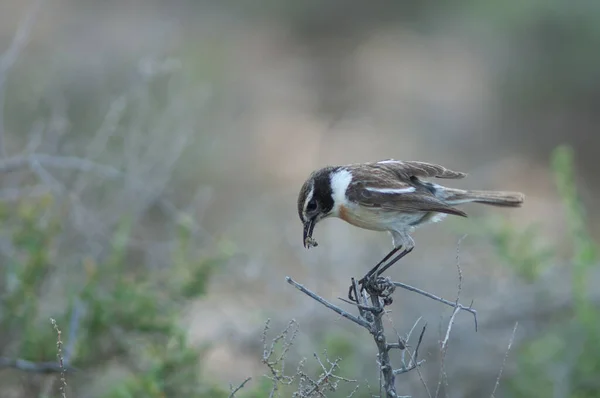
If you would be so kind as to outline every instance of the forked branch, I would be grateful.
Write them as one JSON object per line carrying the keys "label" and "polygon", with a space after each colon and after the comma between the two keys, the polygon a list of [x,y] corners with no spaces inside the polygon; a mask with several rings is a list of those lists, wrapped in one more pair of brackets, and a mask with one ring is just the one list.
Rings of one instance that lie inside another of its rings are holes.
{"label": "forked branch", "polygon": [[[396,376],[418,369],[425,360],[419,360],[419,351],[427,325],[422,328],[415,349],[411,352],[406,345],[418,321],[415,324],[405,340],[398,336],[398,343],[387,343],[382,316],[386,313],[384,308],[392,303],[392,295],[397,287],[414,292],[454,308],[445,336],[441,344],[443,358],[448,346],[448,342],[453,323],[459,312],[465,310],[474,316],[476,331],[477,329],[477,313],[472,305],[466,306],[459,302],[460,295],[462,288],[462,272],[460,268],[459,255],[457,250],[457,267],[459,276],[458,293],[455,301],[450,301],[409,285],[399,282],[395,282],[388,278],[377,276],[370,278],[360,289],[357,282],[353,279],[350,289],[352,301],[341,298],[339,299],[354,306],[358,309],[358,315],[352,314],[339,307],[313,292],[291,278],[286,276],[287,282],[305,294],[341,316],[366,329],[372,335],[378,350],[377,359],[381,374],[380,396],[393,397],[399,397],[396,391],[395,380]],[[392,365],[389,354],[391,349],[398,349],[402,351],[402,366],[395,369]],[[438,395],[441,385],[441,378],[436,393]],[[407,352],[410,359],[407,363],[405,359]],[[429,396],[431,395],[421,377]],[[442,359],[442,374],[445,374]]]}
{"label": "forked branch", "polygon": [[[395,377],[415,369],[424,362],[418,360],[418,351],[423,339],[425,327],[421,331],[416,347],[410,356],[409,364],[403,363],[402,367],[395,369],[390,361],[390,353],[391,349],[407,350],[407,342],[398,340],[398,343],[388,343],[382,318],[385,312],[384,307],[391,302],[390,295],[396,290],[394,285],[388,278],[377,278],[371,283],[367,285],[367,289],[362,291],[357,297],[357,302],[352,304],[358,308],[359,316],[351,314],[308,289],[291,278],[286,276],[286,281],[299,290],[340,315],[358,325],[365,328],[371,334],[378,349],[377,361],[381,372],[382,382],[380,386],[386,397],[398,397],[395,384]],[[354,289],[357,293],[356,281],[353,279]]]}

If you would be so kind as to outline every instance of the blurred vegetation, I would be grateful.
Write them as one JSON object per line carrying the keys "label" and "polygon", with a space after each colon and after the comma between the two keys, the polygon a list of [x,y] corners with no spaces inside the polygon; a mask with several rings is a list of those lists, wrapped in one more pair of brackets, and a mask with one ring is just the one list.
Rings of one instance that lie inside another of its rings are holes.
{"label": "blurred vegetation", "polygon": [[[592,302],[589,295],[592,287],[588,284],[590,272],[598,266],[598,247],[587,231],[588,219],[577,192],[572,149],[563,146],[556,149],[553,155],[552,164],[559,193],[562,199],[569,223],[566,238],[572,242],[573,254],[569,264],[571,272],[572,296],[572,307],[567,315],[557,313],[554,325],[521,347],[518,359],[518,370],[509,383],[514,397],[541,397],[556,396],[576,398],[590,398],[600,396],[600,338],[600,313],[597,303]],[[524,259],[526,263],[535,263],[535,256],[526,255]],[[543,253],[538,256],[538,262],[542,263],[547,259]]]}
{"label": "blurred vegetation", "polygon": [[[213,386],[208,380],[200,380],[203,348],[191,348],[179,323],[186,301],[203,296],[212,271],[227,257],[203,257],[190,248],[190,230],[186,224],[179,224],[170,265],[152,274],[138,264],[132,264],[127,252],[133,224],[125,217],[113,234],[109,252],[102,258],[89,258],[81,264],[81,284],[73,284],[70,276],[61,272],[55,239],[61,231],[62,207],[49,195],[0,206],[1,232],[13,248],[13,256],[1,269],[0,321],[2,356],[26,359],[33,362],[52,362],[56,356],[56,336],[47,318],[48,312],[41,310],[56,284],[60,285],[58,301],[68,300],[63,310],[51,312],[63,329],[63,342],[74,341],[71,365],[79,371],[67,374],[74,386],[85,385],[76,379],[85,378],[86,371],[113,367],[120,370],[106,389],[92,395],[99,397],[227,397],[229,393],[225,386]],[[553,395],[560,388],[565,388],[566,397],[579,398],[597,397],[600,393],[597,376],[600,372],[600,313],[589,299],[588,272],[598,264],[597,247],[587,232],[586,217],[577,193],[573,167],[573,154],[569,148],[561,147],[554,152],[552,163],[559,193],[567,210],[569,223],[568,236],[573,243],[572,273],[573,309],[567,320],[560,319],[554,327],[522,346],[518,355],[519,370],[507,383],[514,397],[543,397]],[[537,244],[535,227],[517,232],[502,224],[491,236],[498,253],[525,280],[533,283],[555,254]],[[322,335],[320,346],[330,358],[343,358],[338,373],[350,377],[354,374],[355,350],[351,340],[339,334]],[[263,396],[270,391],[271,383],[265,378],[250,384],[236,395],[243,397]],[[27,385],[30,396],[41,396],[44,378]],[[281,386],[283,396],[294,391],[295,385]],[[353,388],[349,386],[331,396],[346,396]],[[309,372],[317,379],[320,371],[311,364]],[[73,317],[77,318],[77,333],[71,336]],[[354,397],[369,396],[362,388]]]}
{"label": "blurred vegetation", "polygon": [[[89,259],[79,266],[81,278],[65,274],[61,267],[55,238],[61,227],[61,215],[50,196],[32,199],[24,199],[13,205],[3,204],[0,208],[1,233],[13,248],[13,256],[0,268],[0,328],[1,356],[22,359],[38,363],[56,361],[56,335],[48,319],[49,315],[56,319],[63,332],[62,340],[73,352],[62,352],[76,370],[67,374],[68,385],[77,387],[67,395],[78,396],[85,390],[86,396],[107,397],[225,397],[229,394],[226,390],[211,386],[210,382],[199,379],[203,349],[188,345],[185,331],[179,324],[186,302],[203,295],[211,273],[225,258],[204,258],[188,247],[190,232],[184,225],[180,227],[171,262],[162,270],[151,272],[128,259],[128,246],[132,224],[125,219],[114,233],[111,247],[104,259]],[[103,368],[120,370],[102,389],[92,392],[85,381],[91,371],[97,372]],[[27,396],[40,396],[47,379],[26,376]],[[49,311],[44,307],[47,300],[65,301],[69,303],[59,310]],[[3,390],[9,388],[12,380],[2,377]]]}
{"label": "blurred vegetation", "polygon": [[[200,380],[205,347],[191,347],[180,322],[187,303],[204,297],[211,275],[226,260],[229,250],[220,247],[211,257],[194,246],[189,225],[179,219],[165,267],[149,269],[131,243],[134,228],[145,229],[165,191],[175,191],[177,203],[187,203],[199,181],[220,181],[224,155],[234,159],[236,151],[253,151],[244,147],[243,132],[216,149],[212,144],[223,120],[238,112],[252,112],[243,95],[233,89],[228,70],[229,43],[218,34],[208,38],[191,29],[175,52],[184,68],[165,62],[178,72],[165,71],[151,76],[140,73],[139,54],[98,53],[98,62],[83,62],[80,53],[65,54],[53,44],[20,55],[18,67],[11,70],[6,88],[5,129],[12,138],[10,148],[25,147],[40,120],[57,143],[40,148],[53,154],[78,155],[111,165],[128,175],[117,183],[120,187],[132,182],[143,185],[169,178],[170,185],[149,187],[152,192],[138,202],[141,189],[133,187],[124,201],[115,200],[111,185],[86,189],[85,203],[115,201],[108,214],[123,211],[119,224],[109,229],[111,239],[105,248],[95,235],[73,245],[79,253],[94,244],[102,247],[99,254],[90,255],[72,267],[61,235],[76,239],[67,220],[70,206],[52,195],[20,199],[17,203],[0,203],[0,236],[3,246],[0,273],[0,356],[42,362],[56,360],[56,336],[47,317],[57,318],[67,348],[72,340],[71,364],[80,371],[66,375],[72,397],[84,390],[92,397],[228,397],[228,386],[214,386],[210,380]],[[279,1],[253,2],[227,1],[224,6],[261,16],[269,14],[314,48],[318,60],[320,44],[345,55],[365,36],[395,25],[425,33],[466,31],[469,38],[487,50],[496,87],[511,120],[533,115],[535,120],[547,120],[534,112],[570,113],[574,121],[595,120],[600,99],[600,2],[547,0],[488,2],[465,0],[441,2]],[[566,146],[555,150],[552,164],[569,223],[565,237],[573,242],[572,281],[573,305],[568,314],[557,313],[555,325],[510,355],[518,357],[518,372],[506,383],[513,397],[563,396],[584,398],[600,396],[600,312],[589,299],[589,272],[598,265],[597,246],[588,233],[587,218],[576,189],[573,154]],[[481,227],[497,254],[524,282],[535,283],[549,267],[560,261],[554,249],[545,245],[539,225],[518,230],[507,221],[496,217]],[[330,332],[316,337],[317,353],[326,350],[331,358],[342,358],[339,374],[356,379],[361,357],[352,336]],[[42,396],[46,382],[55,376],[36,377],[4,370],[0,377],[2,389],[22,390],[21,396]],[[500,129],[503,143],[514,133],[519,151],[528,143],[543,156],[554,144],[553,136],[525,127]],[[183,130],[198,132],[184,147],[175,174],[170,159],[156,161]],[[595,136],[575,123],[559,134],[584,137],[578,150],[591,151],[593,162],[597,162]],[[240,397],[266,397],[272,386],[267,378],[255,379],[236,395]],[[97,154],[85,152],[90,139],[107,120],[110,138]],[[133,151],[126,153],[129,139],[140,136]],[[5,179],[2,187],[30,180]],[[291,395],[295,386],[282,387],[282,396]],[[320,370],[309,360],[310,373],[316,376]],[[130,213],[146,211],[144,221]],[[361,388],[354,398],[371,396]],[[59,179],[70,181],[74,176],[66,172]],[[159,61],[172,52],[159,50]],[[188,12],[195,26],[197,14]],[[204,2],[193,2],[203,12]],[[152,139],[139,133],[151,131]],[[348,396],[345,389],[334,396]],[[100,382],[102,389],[89,390]]]}
{"label": "blurred vegetation", "polygon": [[486,221],[482,229],[486,230],[486,235],[490,240],[497,256],[519,276],[525,281],[529,283],[533,282],[541,275],[543,271],[548,269],[554,259],[556,254],[554,250],[543,243],[540,237],[540,226],[535,224],[530,225],[521,230],[516,229],[508,220],[500,217],[490,217]]}

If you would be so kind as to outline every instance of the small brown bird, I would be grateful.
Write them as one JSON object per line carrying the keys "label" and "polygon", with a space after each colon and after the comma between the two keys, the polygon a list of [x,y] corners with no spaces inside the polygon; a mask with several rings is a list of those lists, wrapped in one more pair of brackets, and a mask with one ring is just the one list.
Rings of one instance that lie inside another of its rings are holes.
{"label": "small brown bird", "polygon": [[[369,230],[389,232],[392,236],[394,248],[362,279],[361,283],[375,273],[380,274],[411,251],[415,245],[411,235],[415,228],[422,225],[439,221],[449,214],[466,217],[466,213],[453,206],[471,202],[507,207],[520,207],[525,197],[522,193],[514,192],[471,190],[454,189],[423,180],[425,178],[459,179],[465,177],[465,173],[450,170],[439,165],[415,161],[403,161],[390,159],[376,162],[325,167],[313,172],[303,185],[299,193],[297,205],[299,216],[304,226],[304,245],[306,249],[318,244],[312,237],[315,225],[323,219],[337,217],[355,226]],[[383,266],[381,266],[401,249],[400,253]]]}

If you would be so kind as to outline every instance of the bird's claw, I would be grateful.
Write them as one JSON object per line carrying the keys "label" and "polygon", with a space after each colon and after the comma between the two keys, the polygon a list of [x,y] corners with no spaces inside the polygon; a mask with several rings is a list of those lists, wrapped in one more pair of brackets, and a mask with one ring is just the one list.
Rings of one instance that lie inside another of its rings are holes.
{"label": "bird's claw", "polygon": [[[395,286],[389,278],[380,277],[377,273],[371,275],[367,275],[361,279],[355,284],[353,278],[352,284],[349,289],[348,296],[349,300],[358,304],[359,304],[359,296],[362,296],[362,292],[366,290],[369,294],[381,297],[384,301],[384,305],[389,305],[392,301],[391,294],[395,291]],[[356,289],[357,285],[359,289]]]}

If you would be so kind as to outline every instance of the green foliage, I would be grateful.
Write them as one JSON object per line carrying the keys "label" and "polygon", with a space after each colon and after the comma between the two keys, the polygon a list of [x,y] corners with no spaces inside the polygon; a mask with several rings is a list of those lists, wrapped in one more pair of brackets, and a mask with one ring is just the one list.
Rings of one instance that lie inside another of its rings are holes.
{"label": "green foliage", "polygon": [[[51,252],[50,247],[53,242],[53,236],[59,229],[59,224],[50,222],[42,223],[38,221],[38,210],[35,203],[26,201],[16,208],[14,213],[5,208],[0,214],[0,222],[14,225],[10,239],[15,253],[3,266],[0,278],[3,282],[4,288],[0,298],[0,327],[3,337],[19,336],[18,351],[31,360],[38,361],[56,357],[55,344],[56,336],[50,327],[40,329],[39,296],[43,289],[46,276],[51,269]],[[46,207],[50,204],[47,197],[40,200],[40,206]]]}
{"label": "green foliage", "polygon": [[586,299],[589,288],[587,284],[588,271],[597,264],[598,259],[596,244],[587,230],[587,219],[584,209],[578,196],[575,180],[576,175],[573,169],[573,154],[571,149],[567,147],[558,147],[553,157],[553,167],[555,174],[559,193],[564,203],[567,216],[570,238],[572,242],[574,251],[572,260],[573,268],[573,289],[576,302],[576,309],[586,313],[578,313],[579,317],[585,318],[590,310],[590,304]]}
{"label": "green foliage", "polygon": [[323,348],[322,352],[324,352],[330,360],[334,360],[338,358],[344,359],[339,364],[339,369],[338,374],[347,375],[353,375],[357,373],[357,368],[355,360],[356,350],[355,344],[351,337],[350,337],[338,332],[339,333],[328,333],[324,338],[322,344]]}
{"label": "green foliage", "polygon": [[496,255],[501,261],[526,282],[532,283],[548,268],[556,257],[555,251],[541,239],[541,226],[537,224],[532,224],[524,228],[518,228],[509,220],[501,216],[491,216],[484,218],[471,217],[467,222],[455,223],[455,230],[461,233],[466,233],[470,236],[478,237],[481,241],[490,242]]}
{"label": "green foliage", "polygon": [[225,392],[211,388],[206,391],[198,383],[192,382],[198,378],[199,370],[198,352],[187,347],[186,339],[182,332],[178,332],[178,335],[173,337],[164,345],[157,345],[150,348],[144,369],[137,373],[130,376],[106,392],[103,396],[107,398],[112,397],[172,397],[217,397],[226,396]]}
{"label": "green foliage", "polygon": [[[0,335],[3,343],[1,355],[39,362],[56,361],[56,335],[48,320],[50,316],[56,319],[62,330],[64,344],[76,337],[72,366],[85,371],[114,363],[125,364],[127,370],[93,395],[101,397],[226,397],[229,393],[199,379],[203,351],[188,344],[185,332],[178,326],[182,306],[189,300],[203,295],[210,275],[224,260],[223,254],[213,258],[203,258],[191,243],[190,231],[184,225],[179,228],[171,261],[162,271],[150,272],[140,264],[133,263],[130,254],[130,237],[135,226],[130,219],[124,219],[114,233],[108,252],[103,257],[86,259],[72,272],[56,266],[58,245],[57,238],[61,233],[60,213],[50,197],[22,200],[14,207],[6,205],[0,207],[1,238],[8,240],[14,249],[14,255],[0,270]],[[44,306],[47,300],[65,301],[69,303],[58,313],[48,313]],[[69,336],[70,322],[78,306],[78,335]],[[49,286],[58,279],[60,286],[60,297],[49,296]],[[77,391],[79,384],[78,373],[69,374],[69,385]]]}
{"label": "green foliage", "polygon": [[559,147],[554,152],[552,162],[559,194],[563,201],[569,225],[567,238],[572,241],[573,253],[571,261],[573,301],[572,314],[555,314],[561,318],[552,328],[522,347],[519,359],[519,372],[511,379],[510,386],[515,397],[535,397],[562,396],[574,398],[591,398],[600,396],[600,385],[597,378],[600,372],[600,312],[589,299],[588,279],[590,270],[598,265],[597,246],[587,231],[585,213],[577,194],[572,150],[566,147]]}
{"label": "green foliage", "polygon": [[498,217],[492,217],[487,224],[487,231],[497,255],[521,277],[528,282],[533,282],[548,265],[550,260],[554,258],[555,253],[551,248],[547,247],[540,242],[539,226],[535,225],[531,225],[522,230],[516,229],[508,220]]}

